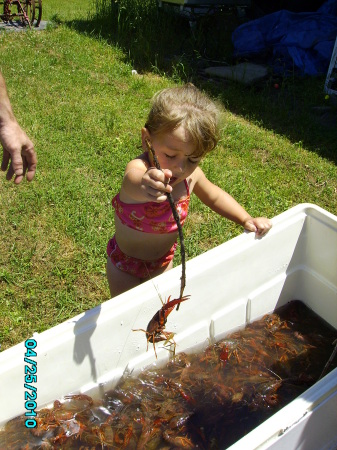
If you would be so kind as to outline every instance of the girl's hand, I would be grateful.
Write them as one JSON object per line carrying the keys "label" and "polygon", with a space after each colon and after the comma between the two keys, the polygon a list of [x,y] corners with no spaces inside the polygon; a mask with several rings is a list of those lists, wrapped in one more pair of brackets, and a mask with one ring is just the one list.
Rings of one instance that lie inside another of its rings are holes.
{"label": "girl's hand", "polygon": [[167,194],[172,192],[172,187],[168,184],[172,176],[172,172],[167,169],[159,170],[151,166],[145,173],[142,178],[141,183],[141,189],[149,201],[162,202],[167,199]]}
{"label": "girl's hand", "polygon": [[271,229],[272,225],[271,221],[267,218],[263,217],[259,217],[257,218],[250,218],[245,221],[243,225],[246,230],[248,231],[255,232],[256,236],[260,237],[264,235]]}

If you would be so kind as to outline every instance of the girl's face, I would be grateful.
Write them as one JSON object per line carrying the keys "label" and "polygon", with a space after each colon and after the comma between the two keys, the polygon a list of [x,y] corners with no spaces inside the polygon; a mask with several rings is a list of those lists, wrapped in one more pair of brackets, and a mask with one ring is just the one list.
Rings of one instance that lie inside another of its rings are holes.
{"label": "girl's face", "polygon": [[170,181],[170,185],[174,185],[182,181],[190,175],[191,175],[198,165],[201,159],[193,156],[195,149],[193,142],[189,138],[183,126],[181,126],[169,132],[158,135],[152,136],[146,128],[142,128],[142,141],[144,150],[148,151],[145,141],[145,139],[149,139],[152,145],[161,168],[171,170],[172,174]]}

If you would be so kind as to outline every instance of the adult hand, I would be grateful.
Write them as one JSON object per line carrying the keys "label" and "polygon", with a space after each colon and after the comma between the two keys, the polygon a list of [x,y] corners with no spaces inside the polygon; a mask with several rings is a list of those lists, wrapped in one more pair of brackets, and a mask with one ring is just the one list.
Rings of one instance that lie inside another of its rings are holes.
{"label": "adult hand", "polygon": [[6,179],[10,181],[15,174],[14,183],[19,184],[25,176],[25,174],[28,181],[32,180],[35,174],[37,163],[37,158],[33,143],[31,141],[15,120],[10,120],[0,125],[0,142],[3,147],[3,154],[1,168],[2,172],[7,170]]}

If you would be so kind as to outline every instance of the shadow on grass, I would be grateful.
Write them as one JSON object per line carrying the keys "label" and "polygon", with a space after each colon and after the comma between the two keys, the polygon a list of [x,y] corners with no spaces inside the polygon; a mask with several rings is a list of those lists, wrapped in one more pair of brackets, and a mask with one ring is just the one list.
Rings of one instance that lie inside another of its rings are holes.
{"label": "shadow on grass", "polygon": [[200,20],[192,31],[188,21],[169,13],[164,13],[157,8],[156,11],[147,12],[147,16],[117,18],[102,15],[86,20],[75,20],[64,23],[67,26],[117,46],[122,49],[126,57],[139,72],[155,70],[173,77],[174,80],[190,81],[209,93],[221,99],[226,109],[280,135],[286,136],[290,141],[336,163],[337,159],[336,143],[337,139],[337,102],[326,98],[323,89],[325,77],[291,77],[283,79],[272,74],[253,86],[247,86],[228,80],[207,79],[202,71],[205,67],[217,65],[231,65],[236,63],[232,56],[231,33],[238,24],[236,17],[227,13]]}

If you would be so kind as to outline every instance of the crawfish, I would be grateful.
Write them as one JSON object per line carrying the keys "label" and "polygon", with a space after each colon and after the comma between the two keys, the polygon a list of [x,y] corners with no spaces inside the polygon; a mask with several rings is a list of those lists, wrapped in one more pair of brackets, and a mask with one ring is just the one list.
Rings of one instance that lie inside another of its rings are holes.
{"label": "crawfish", "polygon": [[176,430],[165,430],[163,433],[163,437],[165,441],[171,444],[176,448],[192,449],[196,448],[196,445],[189,439],[187,435],[178,435]]}
{"label": "crawfish", "polygon": [[162,308],[157,311],[148,324],[146,330],[142,329],[137,329],[132,331],[141,331],[145,332],[147,341],[147,350],[150,341],[153,345],[155,354],[157,359],[157,355],[155,345],[156,342],[164,341],[168,342],[172,340],[174,333],[165,331],[165,323],[166,325],[168,315],[173,311],[174,307],[184,301],[188,300],[190,296],[188,295],[177,299],[170,300],[171,296],[168,297],[167,301],[163,304]]}

